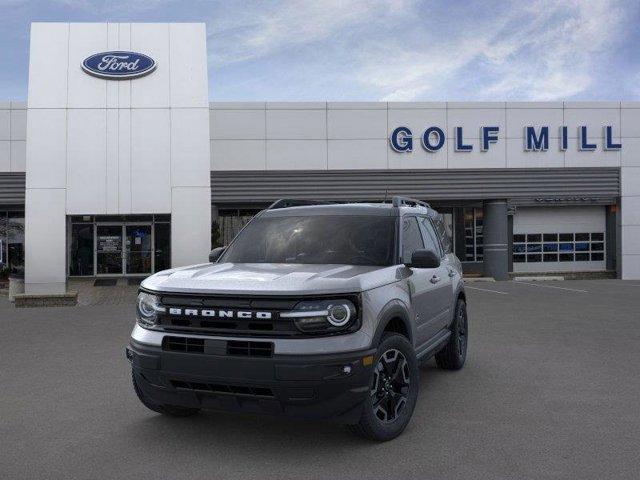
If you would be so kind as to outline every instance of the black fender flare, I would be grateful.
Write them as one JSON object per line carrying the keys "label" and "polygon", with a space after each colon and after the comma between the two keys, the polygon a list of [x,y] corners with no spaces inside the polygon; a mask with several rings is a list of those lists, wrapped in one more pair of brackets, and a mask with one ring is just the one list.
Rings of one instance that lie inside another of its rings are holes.
{"label": "black fender flare", "polygon": [[413,344],[414,335],[414,331],[407,306],[402,302],[398,300],[393,300],[385,305],[378,316],[378,320],[373,339],[372,344],[374,346],[379,344],[385,329],[391,320],[397,318],[401,320],[408,334],[410,343]]}

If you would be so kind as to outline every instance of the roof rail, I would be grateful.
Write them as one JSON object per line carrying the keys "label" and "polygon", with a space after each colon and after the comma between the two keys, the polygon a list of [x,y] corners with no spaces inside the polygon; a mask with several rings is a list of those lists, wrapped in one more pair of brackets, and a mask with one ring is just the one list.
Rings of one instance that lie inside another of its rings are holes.
{"label": "roof rail", "polygon": [[306,200],[296,199],[278,199],[267,208],[267,210],[286,208],[293,207],[302,206],[319,205],[323,205],[330,204],[333,202],[323,201]]}
{"label": "roof rail", "polygon": [[414,207],[420,206],[428,208],[431,208],[429,204],[426,202],[411,198],[402,196],[392,196],[392,204],[394,207],[407,206],[416,206]]}

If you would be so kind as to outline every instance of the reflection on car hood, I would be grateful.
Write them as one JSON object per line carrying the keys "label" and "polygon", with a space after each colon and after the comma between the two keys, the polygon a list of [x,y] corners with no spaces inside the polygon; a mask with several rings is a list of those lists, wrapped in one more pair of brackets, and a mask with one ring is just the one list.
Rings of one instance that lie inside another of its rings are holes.
{"label": "reflection on car hood", "polygon": [[143,281],[141,287],[152,290],[193,293],[248,294],[268,294],[281,295],[341,293],[360,292],[396,281],[397,266],[387,267],[368,266],[291,264],[238,264],[230,263],[212,264],[208,263],[159,272]]}

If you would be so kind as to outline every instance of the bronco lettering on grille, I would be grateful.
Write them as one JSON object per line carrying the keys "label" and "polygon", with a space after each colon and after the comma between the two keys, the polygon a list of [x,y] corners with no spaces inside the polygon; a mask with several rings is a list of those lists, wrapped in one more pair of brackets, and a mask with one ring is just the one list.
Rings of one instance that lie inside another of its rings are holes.
{"label": "bronco lettering on grille", "polygon": [[272,318],[272,312],[256,311],[234,310],[229,310],[227,309],[223,310],[203,309],[201,310],[190,308],[185,309],[173,307],[169,309],[169,315],[199,316],[213,318],[261,319],[267,320]]}

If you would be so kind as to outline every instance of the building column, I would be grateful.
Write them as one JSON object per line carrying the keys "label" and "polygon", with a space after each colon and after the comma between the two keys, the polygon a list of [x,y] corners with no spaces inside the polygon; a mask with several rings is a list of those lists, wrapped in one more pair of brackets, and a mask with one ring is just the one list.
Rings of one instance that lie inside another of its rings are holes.
{"label": "building column", "polygon": [[25,221],[25,293],[38,295],[61,294],[66,293],[66,226],[65,203],[65,190],[53,188],[26,188]]}
{"label": "building column", "polygon": [[507,204],[506,200],[490,200],[483,203],[483,243],[484,265],[484,275],[488,277],[492,277],[497,280],[508,280],[509,259],[508,244],[508,227]]}
{"label": "building column", "polygon": [[621,169],[621,199],[620,232],[621,261],[618,265],[621,278],[625,280],[636,280],[640,279],[640,164],[637,166],[623,166]]}
{"label": "building column", "polygon": [[171,238],[172,268],[208,262],[208,255],[211,249],[211,195],[209,187],[174,187],[172,191]]}
{"label": "building column", "polygon": [[618,256],[617,227],[618,222],[617,217],[619,216],[617,212],[618,208],[617,205],[605,206],[606,213],[605,228],[605,245],[606,250],[605,254],[606,262],[606,271],[615,271],[619,272],[617,265]]}

